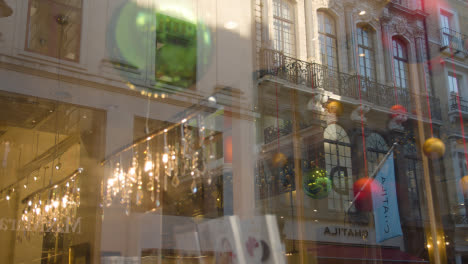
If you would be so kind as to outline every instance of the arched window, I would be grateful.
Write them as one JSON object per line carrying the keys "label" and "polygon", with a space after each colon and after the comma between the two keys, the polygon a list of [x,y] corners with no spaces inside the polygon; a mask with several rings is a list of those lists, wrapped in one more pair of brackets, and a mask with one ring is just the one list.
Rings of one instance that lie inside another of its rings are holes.
{"label": "arched window", "polygon": [[392,42],[393,44],[393,53],[394,63],[393,63],[395,78],[396,86],[401,88],[405,88],[405,89],[409,87],[409,77],[408,58],[408,54],[406,44],[398,38],[394,38]]}
{"label": "arched window", "polygon": [[374,31],[368,26],[359,26],[357,29],[357,36],[359,63],[359,73],[363,76],[372,80],[376,79],[375,55],[374,48],[374,43],[373,39],[374,35]]}
{"label": "arched window", "polygon": [[320,11],[319,10],[318,14],[318,25],[319,41],[321,57],[321,61],[323,65],[326,65],[333,69],[338,69],[337,43],[336,30],[335,20],[331,16],[324,12]]}
{"label": "arched window", "polygon": [[332,181],[332,190],[328,197],[328,203],[329,209],[344,211],[349,207],[353,195],[352,184],[353,184],[352,177],[351,150],[350,140],[345,130],[340,126],[336,124],[331,124],[325,129],[324,134],[325,165],[328,173]]}
{"label": "arched window", "polygon": [[382,136],[376,133],[371,133],[366,139],[367,156],[368,172],[368,176],[372,176],[378,166],[380,162],[388,151],[390,149]]}
{"label": "arched window", "polygon": [[283,0],[273,0],[273,18],[274,20],[273,24],[274,28],[274,49],[283,52],[286,56],[295,57],[295,33],[294,10],[293,5],[289,1]]}

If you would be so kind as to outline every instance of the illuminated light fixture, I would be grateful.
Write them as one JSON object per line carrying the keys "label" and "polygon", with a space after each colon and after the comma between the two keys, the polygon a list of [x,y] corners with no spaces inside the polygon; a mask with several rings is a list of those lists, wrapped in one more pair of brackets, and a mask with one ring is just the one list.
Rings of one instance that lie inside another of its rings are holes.
{"label": "illuminated light fixture", "polygon": [[216,98],[214,96],[210,96],[208,99],[209,102],[216,103]]}
{"label": "illuminated light fixture", "polygon": [[10,195],[6,195],[6,200],[9,201],[10,199]]}
{"label": "illuminated light fixture", "polygon": [[359,56],[361,57],[365,57],[365,54],[364,53],[360,53]]}
{"label": "illuminated light fixture", "polygon": [[55,167],[56,170],[60,170],[62,165],[59,160],[59,163],[56,164]]}
{"label": "illuminated light fixture", "polygon": [[444,244],[448,245],[451,243],[447,242]]}
{"label": "illuminated light fixture", "polygon": [[7,5],[4,0],[0,0],[0,18],[4,17],[8,17],[12,15],[13,13],[13,12],[12,8]]}
{"label": "illuminated light fixture", "polygon": [[237,28],[238,25],[239,24],[233,21],[229,21],[225,23],[224,26],[227,29],[233,29]]}
{"label": "illuminated light fixture", "polygon": [[366,11],[362,10],[363,11],[360,11],[359,15],[361,15],[361,16],[366,14]]}

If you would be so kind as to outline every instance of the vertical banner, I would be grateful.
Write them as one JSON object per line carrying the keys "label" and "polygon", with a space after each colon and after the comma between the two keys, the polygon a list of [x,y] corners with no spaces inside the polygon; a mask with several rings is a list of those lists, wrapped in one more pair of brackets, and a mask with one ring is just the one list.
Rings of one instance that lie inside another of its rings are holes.
{"label": "vertical banner", "polygon": [[377,174],[375,179],[380,185],[381,191],[372,193],[376,238],[377,244],[388,239],[402,235],[397,198],[396,193],[394,164],[393,149],[384,164]]}

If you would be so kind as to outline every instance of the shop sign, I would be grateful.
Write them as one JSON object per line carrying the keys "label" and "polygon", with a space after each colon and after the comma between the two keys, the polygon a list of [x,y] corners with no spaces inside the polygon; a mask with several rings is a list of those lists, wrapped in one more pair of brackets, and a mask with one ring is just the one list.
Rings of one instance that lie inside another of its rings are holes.
{"label": "shop sign", "polygon": [[354,237],[366,239],[369,235],[369,231],[365,229],[346,228],[342,227],[330,227],[326,226],[324,229],[323,234],[325,236],[329,236],[334,237],[338,236],[339,237]]}
{"label": "shop sign", "polygon": [[0,231],[17,231],[34,232],[38,232],[45,233],[43,232],[66,233],[81,233],[81,217],[76,218],[73,222],[68,216],[64,224],[58,221],[54,222],[51,224],[44,221],[38,221],[34,223],[25,223],[12,218],[0,218]]}

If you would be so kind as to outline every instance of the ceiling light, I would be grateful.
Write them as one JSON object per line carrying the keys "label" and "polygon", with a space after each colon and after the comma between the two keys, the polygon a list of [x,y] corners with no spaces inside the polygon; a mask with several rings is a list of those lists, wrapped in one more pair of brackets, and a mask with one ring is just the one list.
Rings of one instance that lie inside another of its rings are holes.
{"label": "ceiling light", "polygon": [[361,14],[361,16],[366,14],[366,11],[362,10],[359,14],[360,16]]}
{"label": "ceiling light", "polygon": [[237,22],[231,21],[229,21],[225,23],[224,26],[227,29],[233,29],[237,28],[238,25]]}

